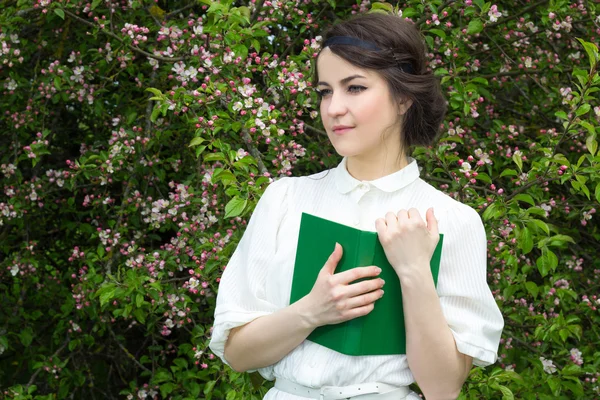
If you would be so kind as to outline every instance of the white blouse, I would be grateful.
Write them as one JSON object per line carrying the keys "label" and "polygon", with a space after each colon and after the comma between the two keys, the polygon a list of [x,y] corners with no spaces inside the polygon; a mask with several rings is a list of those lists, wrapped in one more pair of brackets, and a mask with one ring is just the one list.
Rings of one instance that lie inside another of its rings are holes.
{"label": "white blouse", "polygon": [[[311,176],[282,178],[269,185],[258,203],[243,235],[222,276],[218,293],[210,349],[224,361],[224,346],[230,330],[289,305],[289,301],[301,214],[305,212],[364,230],[376,231],[375,221],[389,211],[396,212],[414,207],[424,216],[427,209],[433,207],[440,231],[444,236],[437,290],[443,312],[460,352],[473,357],[475,365],[486,366],[495,362],[504,319],[486,282],[487,243],[485,231],[481,219],[475,210],[451,198],[419,178],[419,169],[415,160],[411,160],[408,166],[392,174],[373,181],[358,181],[347,172],[345,157],[337,167]],[[309,387],[342,386],[376,381],[398,386],[407,386],[414,381],[405,355],[375,356],[347,356],[306,340],[276,364],[257,370],[268,380],[281,377]],[[265,400],[302,400],[303,398],[273,388],[266,395]]]}

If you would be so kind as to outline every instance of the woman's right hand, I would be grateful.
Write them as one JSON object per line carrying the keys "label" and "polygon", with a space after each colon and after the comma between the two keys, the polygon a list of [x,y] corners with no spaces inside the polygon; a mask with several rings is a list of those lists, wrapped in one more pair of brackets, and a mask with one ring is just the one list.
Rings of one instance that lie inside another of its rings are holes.
{"label": "woman's right hand", "polygon": [[336,243],[334,250],[320,272],[310,293],[302,299],[302,313],[306,320],[313,329],[324,325],[335,324],[366,315],[373,310],[375,301],[382,297],[384,281],[380,278],[364,280],[356,283],[350,283],[362,278],[376,278],[381,272],[380,268],[375,266],[359,267],[335,274],[334,272],[343,254],[342,246]]}

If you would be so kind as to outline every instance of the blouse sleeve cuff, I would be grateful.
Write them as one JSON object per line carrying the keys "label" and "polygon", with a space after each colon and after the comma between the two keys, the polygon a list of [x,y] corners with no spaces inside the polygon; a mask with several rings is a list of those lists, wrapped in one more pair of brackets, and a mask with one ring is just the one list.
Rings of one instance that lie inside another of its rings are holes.
{"label": "blouse sleeve cuff", "polygon": [[451,330],[454,337],[457,349],[461,353],[473,357],[473,364],[477,366],[484,367],[488,366],[496,362],[497,358],[497,352],[483,347],[474,340],[470,340],[467,338],[461,337],[455,332]]}
{"label": "blouse sleeve cuff", "polygon": [[[219,357],[226,365],[230,366],[224,356],[224,349],[230,333],[232,329],[242,326],[260,317],[271,314],[271,312],[251,312],[229,311],[215,316],[215,323],[214,323],[209,347],[213,353]],[[274,380],[274,366],[267,366],[269,367],[245,371],[249,373],[257,371],[267,380]]]}

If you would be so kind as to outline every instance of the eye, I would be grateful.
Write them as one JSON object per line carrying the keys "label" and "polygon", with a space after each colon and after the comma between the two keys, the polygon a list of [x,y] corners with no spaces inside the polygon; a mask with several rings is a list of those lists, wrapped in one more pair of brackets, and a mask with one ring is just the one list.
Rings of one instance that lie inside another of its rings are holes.
{"label": "eye", "polygon": [[319,98],[322,98],[332,93],[330,89],[315,89],[315,91]]}
{"label": "eye", "polygon": [[366,87],[357,85],[352,85],[348,87],[348,92],[353,93],[359,93],[367,89]]}

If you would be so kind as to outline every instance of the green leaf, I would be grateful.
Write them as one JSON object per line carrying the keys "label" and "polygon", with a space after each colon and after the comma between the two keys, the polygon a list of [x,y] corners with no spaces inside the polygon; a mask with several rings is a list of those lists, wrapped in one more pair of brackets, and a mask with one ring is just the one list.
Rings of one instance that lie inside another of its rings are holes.
{"label": "green leaf", "polygon": [[148,91],[152,93],[153,94],[158,97],[163,98],[163,95],[161,91],[155,88],[146,88],[146,91]]}
{"label": "green leaf", "polygon": [[258,40],[254,39],[251,40],[252,46],[257,52],[260,52],[260,42]]}
{"label": "green leaf", "polygon": [[498,385],[498,389],[501,391],[502,395],[502,400],[514,400],[514,396],[511,390],[507,387],[502,385]]}
{"label": "green leaf", "polygon": [[160,386],[160,389],[162,398],[167,398],[167,395],[171,393],[172,393],[176,386],[174,383],[169,382]]}
{"label": "green leaf", "polygon": [[581,116],[589,112],[591,108],[591,105],[588,103],[586,103],[579,107],[576,112],[576,116]]}
{"label": "green leaf", "polygon": [[600,203],[600,184],[599,182],[596,186],[595,191],[595,196],[596,200]]}
{"label": "green leaf", "polygon": [[538,219],[530,219],[532,220],[528,220],[527,223],[529,225],[534,225],[542,230],[547,234],[551,233],[549,227],[547,223]]}
{"label": "green leaf", "polygon": [[204,156],[204,158],[203,158],[205,162],[212,161],[224,161],[225,159],[223,153],[219,152],[215,153],[210,153]]}
{"label": "green leaf", "polygon": [[247,199],[242,199],[236,196],[229,201],[225,207],[225,219],[238,216],[242,213],[247,204]]}
{"label": "green leaf", "polygon": [[526,194],[522,193],[517,195],[513,198],[516,200],[525,202],[533,206],[535,206],[535,202],[532,197],[533,196]]}
{"label": "green leaf", "polygon": [[214,388],[216,381],[213,380],[206,383],[203,393],[206,395],[209,393],[211,393],[213,388]]}
{"label": "green leaf", "polygon": [[104,248],[102,243],[100,243],[97,248],[97,253],[101,259],[105,254],[105,248]]}
{"label": "green leaf", "polygon": [[570,332],[566,329],[560,329],[559,331],[559,335],[564,343],[565,342],[566,342],[570,335]]}
{"label": "green leaf", "polygon": [[504,169],[500,175],[499,177],[510,176],[518,176],[518,172],[516,170],[512,169]]}
{"label": "green leaf", "polygon": [[536,299],[539,293],[539,289],[537,285],[533,282],[529,281],[525,283],[525,286],[527,290],[532,296],[535,300]]}
{"label": "green leaf", "polygon": [[33,336],[33,331],[31,327],[28,327],[24,329],[19,333],[19,338],[24,347],[29,347],[33,340],[34,334]]}
{"label": "green leaf", "polygon": [[197,399],[199,396],[201,390],[201,386],[196,382],[192,381],[188,381],[187,385],[186,385],[189,391],[192,398]]}
{"label": "green leaf", "polygon": [[554,115],[559,118],[563,120],[568,120],[568,118],[567,114],[563,111],[556,111]]}
{"label": "green leaf", "polygon": [[598,64],[599,58],[598,48],[594,43],[588,42],[582,39],[578,38],[576,39],[581,43],[585,50],[588,56],[588,58],[590,65],[590,70],[594,69],[595,65]]}
{"label": "green leaf", "polygon": [[91,5],[91,9],[94,10],[97,6],[101,4],[102,0],[93,0]]}
{"label": "green leaf", "polygon": [[188,364],[186,360],[181,358],[178,358],[174,360],[173,359],[173,363],[178,366],[181,370],[184,370],[188,369]]}
{"label": "green leaf", "polygon": [[478,33],[482,31],[483,29],[483,24],[481,20],[477,19],[470,21],[467,30],[467,34],[471,34],[470,35]]}
{"label": "green leaf", "polygon": [[100,288],[98,291],[100,299],[100,303],[101,307],[105,305],[107,303],[112,299],[114,298],[116,290],[116,288],[114,284],[110,284]]}
{"label": "green leaf", "polygon": [[587,148],[590,152],[593,157],[596,154],[598,146],[598,144],[595,138],[596,138],[596,135],[595,134],[587,137],[586,142],[586,146]]}
{"label": "green leaf", "polygon": [[206,141],[205,140],[205,139],[201,137],[195,137],[190,143],[188,146],[189,147],[193,147],[201,144]]}
{"label": "green leaf", "polygon": [[428,32],[436,35],[443,39],[446,39],[446,34],[443,30],[439,29],[431,29],[426,32]]}
{"label": "green leaf", "polygon": [[497,218],[503,215],[505,211],[504,207],[495,203],[491,203],[485,210],[482,216],[483,220],[486,221],[488,220]]}
{"label": "green leaf", "polygon": [[521,157],[518,153],[514,153],[516,154],[513,154],[512,159],[518,167],[521,172],[522,172],[523,162]]}
{"label": "green leaf", "polygon": [[146,312],[142,309],[138,308],[132,312],[133,315],[139,323],[144,324],[145,324],[146,320],[146,316],[145,318]]}
{"label": "green leaf", "polygon": [[536,264],[541,275],[544,277],[552,270],[554,270],[558,264],[558,259],[556,255],[550,250],[546,247],[542,247],[542,255],[537,259]]}
{"label": "green leaf", "polygon": [[371,9],[372,10],[384,10],[391,13],[392,11],[393,13],[393,5],[389,3],[385,2],[376,2],[372,4]]}
{"label": "green leaf", "polygon": [[206,145],[201,145],[203,146],[198,146],[196,149],[196,158],[198,158],[204,151],[207,147]]}
{"label": "green leaf", "polygon": [[237,392],[230,390],[231,391],[227,392],[227,397],[225,397],[225,400],[235,400],[236,395],[237,397]]}
{"label": "green leaf", "polygon": [[172,378],[171,373],[165,370],[161,370],[156,373],[155,374],[153,378],[153,383],[158,383],[166,381],[172,380]]}
{"label": "green leaf", "polygon": [[65,18],[65,14],[63,10],[59,8],[55,8],[54,11],[54,13],[60,17],[60,18],[64,20]]}
{"label": "green leaf", "polygon": [[530,252],[533,248],[533,238],[531,232],[528,228],[523,228],[520,233],[519,241],[519,245],[523,251],[524,255]]}
{"label": "green leaf", "polygon": [[140,308],[143,304],[144,300],[144,296],[142,294],[138,293],[136,296],[136,307]]}

